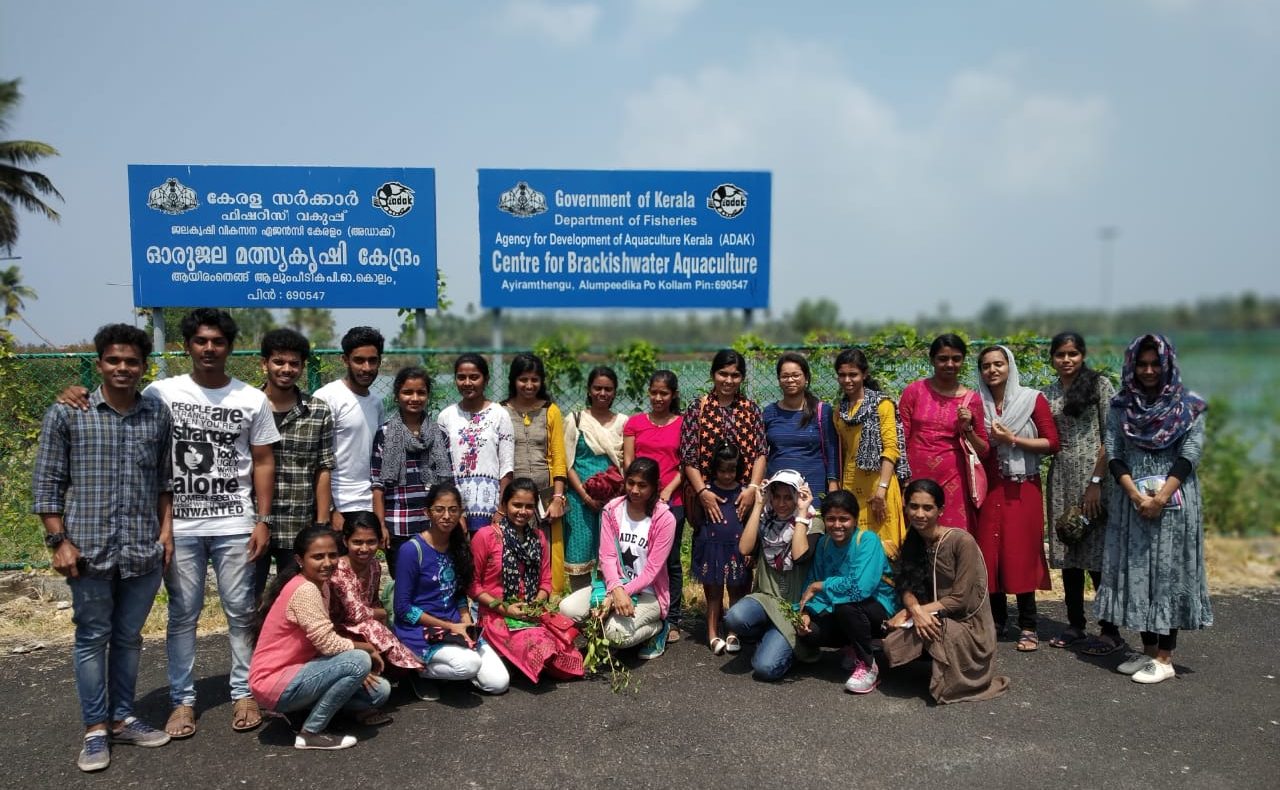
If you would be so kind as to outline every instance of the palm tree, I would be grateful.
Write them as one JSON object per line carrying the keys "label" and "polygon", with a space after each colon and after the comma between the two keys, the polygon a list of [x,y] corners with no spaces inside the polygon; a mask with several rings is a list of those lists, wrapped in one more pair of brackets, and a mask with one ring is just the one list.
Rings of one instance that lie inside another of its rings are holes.
{"label": "palm tree", "polygon": [[[45,157],[58,155],[57,150],[45,143],[26,140],[0,141],[0,250],[10,251],[18,236],[17,207],[42,215],[56,222],[61,217],[43,198],[55,197],[61,201],[62,196],[44,174],[22,168]],[[10,117],[20,101],[19,80],[0,81],[0,133],[7,131]]]}
{"label": "palm tree", "polygon": [[0,303],[3,307],[3,315],[0,319],[0,325],[6,325],[12,320],[19,317],[25,306],[25,300],[37,298],[37,294],[32,288],[21,283],[21,272],[17,266],[12,266],[0,271]]}

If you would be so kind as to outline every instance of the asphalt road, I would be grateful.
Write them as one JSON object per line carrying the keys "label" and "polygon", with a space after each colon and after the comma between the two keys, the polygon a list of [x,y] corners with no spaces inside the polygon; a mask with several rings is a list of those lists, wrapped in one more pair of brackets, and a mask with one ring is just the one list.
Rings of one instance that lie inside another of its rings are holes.
{"label": "asphalt road", "polygon": [[[1043,644],[1038,653],[1018,654],[1011,643],[1001,643],[999,670],[1012,678],[1011,692],[993,701],[937,707],[926,698],[928,666],[920,663],[884,674],[880,690],[863,698],[848,695],[834,654],[777,685],[751,681],[747,659],[718,658],[689,638],[655,661],[634,664],[639,693],[616,695],[600,680],[533,687],[518,680],[506,696],[488,699],[459,685],[435,703],[419,702],[404,690],[392,697],[393,724],[374,730],[351,730],[363,738],[356,748],[337,753],[295,752],[287,725],[273,720],[252,734],[232,733],[225,675],[226,637],[202,638],[198,657],[200,730],[194,738],[153,750],[117,746],[107,772],[86,776],[74,766],[81,731],[67,647],[0,659],[3,785],[26,788],[128,787],[165,788],[361,788],[504,787],[522,788],[691,786],[695,788],[824,787],[946,788],[1113,787],[1275,788],[1280,785],[1280,646],[1280,591],[1214,598],[1216,627],[1182,636],[1176,659],[1178,679],[1144,687],[1110,671],[1120,658],[1090,659]],[[147,642],[139,685],[139,715],[158,725],[167,714],[163,643]],[[1062,606],[1043,602],[1042,638],[1061,628]]]}

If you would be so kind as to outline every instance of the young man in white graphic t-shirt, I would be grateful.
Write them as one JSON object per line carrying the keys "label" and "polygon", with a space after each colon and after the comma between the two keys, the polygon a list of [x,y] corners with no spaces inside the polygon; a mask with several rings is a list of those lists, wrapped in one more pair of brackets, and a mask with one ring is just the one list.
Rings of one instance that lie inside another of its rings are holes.
{"label": "young man in white graphic t-shirt", "polygon": [[336,531],[342,528],[344,512],[373,510],[370,464],[374,436],[385,419],[382,397],[369,390],[378,377],[385,339],[377,329],[363,326],[350,329],[342,339],[342,359],[347,371],[345,376],[318,389],[313,396],[326,402],[333,414],[334,425],[335,465],[331,475],[333,508],[332,525]]}
{"label": "young man in white graphic t-shirt", "polygon": [[248,671],[253,649],[255,560],[270,547],[269,525],[274,479],[272,445],[280,439],[263,392],[226,374],[226,363],[238,330],[227,311],[200,307],[182,318],[181,329],[192,367],[192,374],[154,381],[142,394],[165,402],[173,415],[173,513],[174,555],[164,581],[169,595],[167,640],[168,672],[172,710],[166,729],[173,738],[195,734],[194,668],[197,624],[203,605],[207,565],[212,560],[222,607],[228,622],[231,651],[230,686],[234,702],[232,729],[245,732],[261,724],[261,714],[248,688]]}

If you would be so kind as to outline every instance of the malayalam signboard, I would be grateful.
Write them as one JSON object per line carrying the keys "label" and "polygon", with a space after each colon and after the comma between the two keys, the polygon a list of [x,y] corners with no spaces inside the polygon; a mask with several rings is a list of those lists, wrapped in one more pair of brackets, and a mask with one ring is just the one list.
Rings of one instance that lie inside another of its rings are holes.
{"label": "malayalam signboard", "polygon": [[771,175],[767,172],[717,171],[617,171],[481,169],[478,180],[481,300],[484,307],[537,308],[580,307],[756,308],[768,306],[771,199]]}
{"label": "malayalam signboard", "polygon": [[128,169],[134,300],[138,307],[201,306],[279,308],[433,308],[437,305],[435,178],[433,169],[198,165],[130,165]]}

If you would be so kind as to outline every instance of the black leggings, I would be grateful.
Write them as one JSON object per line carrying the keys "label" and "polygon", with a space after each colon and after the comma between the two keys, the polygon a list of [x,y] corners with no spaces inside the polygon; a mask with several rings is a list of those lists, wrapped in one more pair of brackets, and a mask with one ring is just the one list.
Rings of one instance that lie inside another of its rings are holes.
{"label": "black leggings", "polygon": [[[1077,568],[1065,568],[1061,570],[1064,590],[1064,599],[1067,610],[1067,618],[1070,626],[1083,632],[1087,624],[1084,607],[1084,590],[1085,570]],[[1100,572],[1088,571],[1095,590],[1100,586]]]}
{"label": "black leggings", "polygon": [[[1149,648],[1154,645],[1159,650],[1171,652],[1176,648],[1178,629],[1171,629],[1167,635],[1163,635],[1144,631],[1140,632],[1140,637],[1144,648]],[[1115,625],[1102,619],[1099,623],[1102,635],[1107,636],[1118,641],[1121,639],[1119,628]]]}
{"label": "black leggings", "polygon": [[[1018,613],[1017,622],[1020,629],[1026,631],[1035,631],[1037,623],[1037,612],[1035,591],[1020,593],[1016,595]],[[1003,630],[1008,617],[1008,609],[1007,596],[1003,593],[990,593],[990,604],[993,618],[998,633]]]}
{"label": "black leggings", "polygon": [[872,639],[881,633],[883,624],[890,616],[876,600],[868,599],[855,603],[837,605],[832,612],[811,616],[810,633],[796,636],[798,640],[812,647],[840,647],[850,644],[864,662],[872,662]]}
{"label": "black leggings", "polygon": [[1172,652],[1176,648],[1177,636],[1177,629],[1171,629],[1167,635],[1157,634],[1153,632],[1140,631],[1140,637],[1144,648],[1149,648],[1154,645],[1159,650]]}

